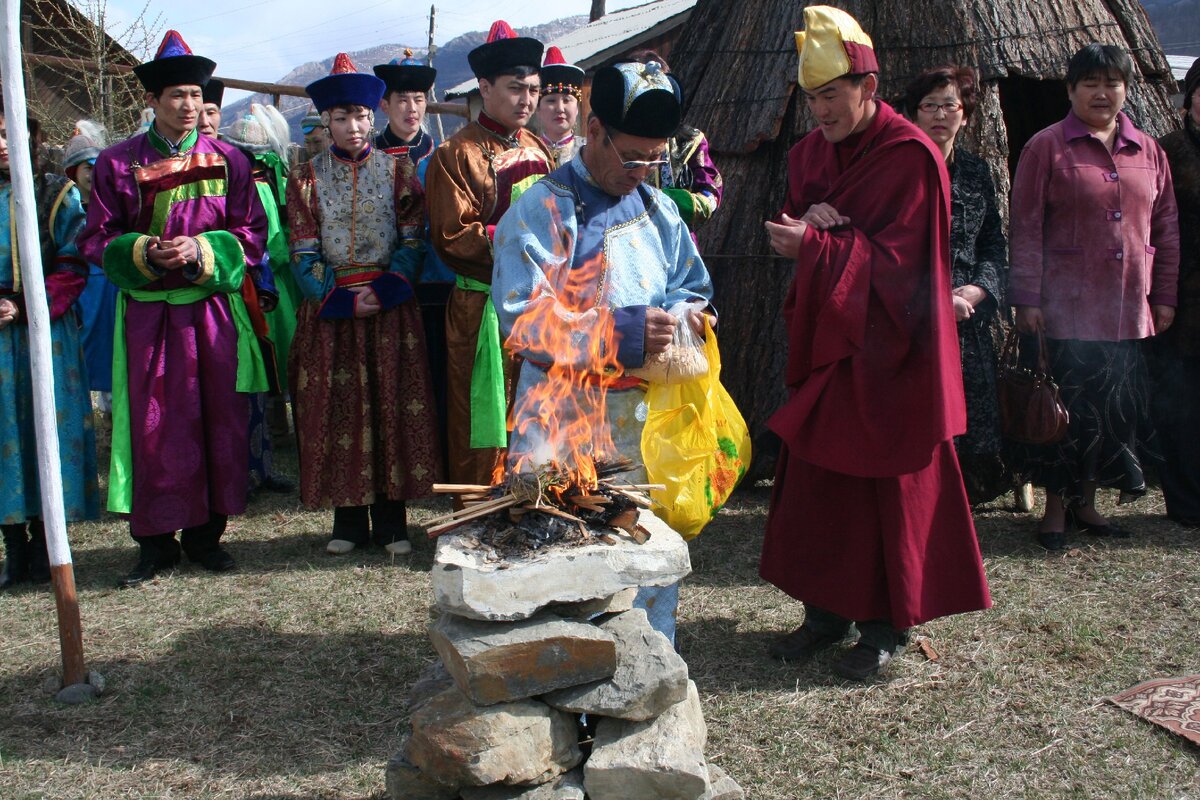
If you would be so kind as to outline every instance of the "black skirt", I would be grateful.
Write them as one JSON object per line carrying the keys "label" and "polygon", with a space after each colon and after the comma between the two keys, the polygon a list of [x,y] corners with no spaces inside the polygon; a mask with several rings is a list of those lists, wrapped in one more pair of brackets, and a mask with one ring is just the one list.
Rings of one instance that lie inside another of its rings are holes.
{"label": "black skirt", "polygon": [[1145,467],[1160,461],[1156,435],[1150,416],[1150,395],[1146,360],[1141,339],[1114,342],[1046,339],[1051,371],[1069,413],[1069,434],[1056,444],[1025,448],[1024,470],[1032,482],[1070,502],[1080,500],[1082,483],[1093,482],[1100,486],[1120,489],[1124,501],[1146,493]]}

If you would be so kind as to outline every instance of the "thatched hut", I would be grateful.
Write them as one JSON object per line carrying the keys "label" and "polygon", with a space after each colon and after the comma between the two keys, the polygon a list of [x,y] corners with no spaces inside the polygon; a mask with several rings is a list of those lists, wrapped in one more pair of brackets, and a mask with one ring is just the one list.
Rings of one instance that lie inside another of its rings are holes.
{"label": "thatched hut", "polygon": [[[773,257],[761,222],[779,212],[786,190],[786,152],[812,125],[796,83],[797,57],[792,33],[803,26],[803,7],[817,3],[772,0],[732,3],[721,0],[700,0],[673,52],[672,68],[687,90],[686,120],[705,132],[725,179],[726,193],[721,209],[701,232],[701,247],[715,280],[726,366],[722,378],[744,412],[760,445],[755,474],[768,475],[773,455],[770,437],[764,435],[766,418],[783,402],[784,331],[779,309],[791,276],[791,262]],[[1130,89],[1126,110],[1143,130],[1158,136],[1179,124],[1169,98],[1175,89],[1171,71],[1143,9],[1136,0],[1014,0],[1001,4],[983,0],[834,0],[830,2],[854,15],[874,40],[881,67],[882,96],[896,97],[911,78],[930,66],[951,61],[978,67],[982,81],[979,105],[965,137],[967,146],[991,162],[999,191],[1005,196],[1022,147],[1035,132],[1065,116],[1068,106],[1064,79],[1069,56],[1091,41],[1120,45],[1130,51],[1141,77]]]}

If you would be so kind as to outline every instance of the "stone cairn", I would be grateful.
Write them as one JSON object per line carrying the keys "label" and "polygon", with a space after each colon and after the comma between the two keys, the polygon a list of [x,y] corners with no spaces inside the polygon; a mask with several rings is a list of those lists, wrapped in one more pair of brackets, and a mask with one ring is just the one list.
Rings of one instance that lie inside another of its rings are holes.
{"label": "stone cairn", "polygon": [[393,800],[731,800],[745,797],[740,786],[704,756],[707,732],[695,683],[689,680],[687,666],[665,636],[651,628],[644,610],[631,607],[638,586],[667,586],[681,579],[691,571],[687,545],[679,535],[645,510],[638,521],[651,536],[642,544],[630,538],[534,552],[523,558],[501,558],[478,543],[468,526],[439,538],[432,578],[439,617],[428,631],[440,659],[415,683],[410,697],[411,731],[386,768],[387,791]]}

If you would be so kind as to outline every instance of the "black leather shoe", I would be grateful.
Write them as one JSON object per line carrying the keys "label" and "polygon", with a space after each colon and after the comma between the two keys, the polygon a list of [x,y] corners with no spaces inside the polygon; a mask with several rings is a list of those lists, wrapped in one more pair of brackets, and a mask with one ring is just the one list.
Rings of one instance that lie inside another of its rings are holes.
{"label": "black leather shoe", "polygon": [[284,494],[288,494],[296,491],[296,484],[292,481],[286,478],[276,475],[269,475],[257,486],[258,490],[273,493]]}
{"label": "black leather shoe", "polygon": [[29,567],[29,549],[24,524],[3,526],[3,537],[5,545],[5,558],[2,570],[0,570],[0,590],[7,589],[28,579]]}
{"label": "black leather shoe", "polygon": [[29,581],[36,583],[46,583],[50,581],[51,575],[44,526],[41,520],[29,520],[29,531],[30,535],[29,548]]}
{"label": "black leather shoe", "polygon": [[770,647],[768,652],[772,658],[783,661],[796,662],[808,660],[823,650],[828,648],[845,638],[845,631],[841,634],[821,634],[808,625],[803,625],[791,633],[775,641]]}
{"label": "black leather shoe", "polygon": [[230,571],[236,568],[236,562],[230,554],[222,548],[218,547],[216,549],[208,551],[193,560],[200,564],[204,569],[213,572],[225,572]]}
{"label": "black leather shoe", "polygon": [[1037,542],[1044,548],[1049,551],[1061,551],[1067,549],[1067,539],[1065,531],[1039,531],[1037,534]]}
{"label": "black leather shoe", "polygon": [[118,581],[118,588],[129,588],[138,586],[153,579],[159,571],[170,569],[177,565],[180,560],[179,546],[173,535],[158,537],[147,537],[139,540],[139,559],[132,571]]}
{"label": "black leather shoe", "polygon": [[864,643],[860,641],[833,664],[834,672],[840,676],[849,680],[864,681],[879,675],[894,658],[893,653]]}

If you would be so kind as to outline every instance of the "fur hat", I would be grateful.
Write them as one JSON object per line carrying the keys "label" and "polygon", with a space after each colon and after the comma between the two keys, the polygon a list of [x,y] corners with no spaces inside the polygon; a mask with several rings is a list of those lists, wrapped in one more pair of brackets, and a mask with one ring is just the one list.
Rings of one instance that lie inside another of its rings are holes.
{"label": "fur hat", "polygon": [[133,70],[147,91],[157,93],[170,86],[189,85],[205,86],[211,77],[216,65],[212,60],[194,55],[179,33],[168,29],[153,59],[134,67]]}
{"label": "fur hat", "polygon": [[679,85],[655,60],[645,64],[632,62],[621,63],[598,70],[593,77],[590,100],[592,112],[608,127],[635,136],[650,138],[668,138],[674,135],[680,125],[683,99]]}
{"label": "fur hat", "polygon": [[485,43],[468,52],[468,62],[476,78],[487,78],[504,74],[509,70],[519,67],[526,67],[537,71],[542,59],[543,47],[541,42],[529,37],[519,37],[507,22],[500,20],[493,23]]}
{"label": "fur hat", "polygon": [[583,69],[573,64],[567,63],[562,53],[558,47],[552,46],[546,49],[545,61],[540,71],[542,87],[542,95],[559,93],[570,94],[581,100],[585,74]]}
{"label": "fur hat", "polygon": [[373,66],[373,73],[386,84],[385,93],[395,92],[413,92],[428,93],[432,87],[436,76],[436,70],[414,58],[412,50],[405,48],[403,59],[394,59],[387,64]]}
{"label": "fur hat", "polygon": [[330,75],[308,84],[305,89],[319,113],[340,105],[359,105],[375,110],[384,94],[385,85],[383,81],[374,75],[358,72],[354,64],[346,53],[339,53],[336,57]]}

